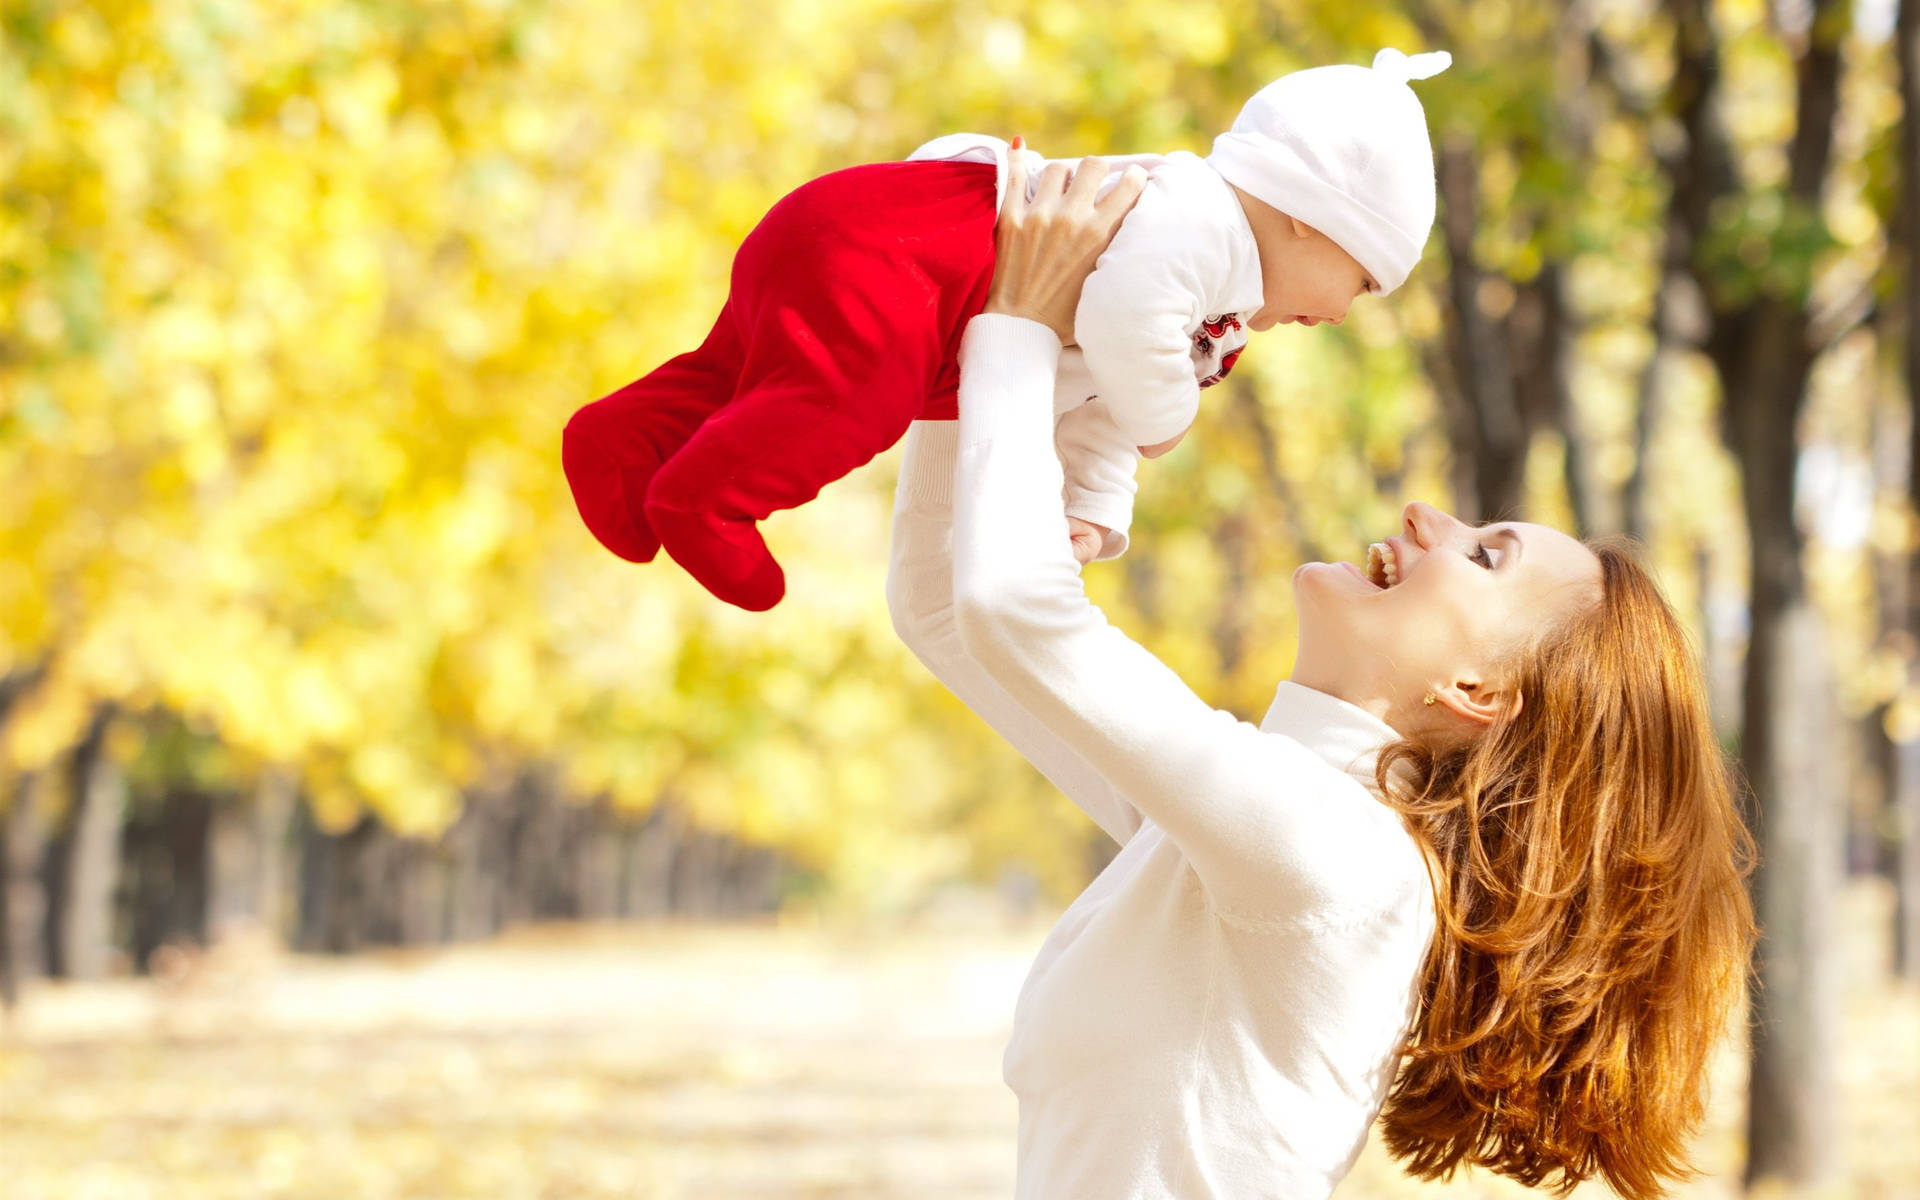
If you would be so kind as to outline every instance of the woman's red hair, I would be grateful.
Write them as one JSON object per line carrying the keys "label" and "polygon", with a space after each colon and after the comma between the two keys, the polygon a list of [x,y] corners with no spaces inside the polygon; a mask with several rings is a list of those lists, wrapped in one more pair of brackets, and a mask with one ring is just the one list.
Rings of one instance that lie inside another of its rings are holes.
{"label": "woman's red hair", "polygon": [[1513,670],[1522,704],[1469,745],[1437,748],[1404,741],[1381,755],[1380,788],[1408,821],[1428,857],[1439,921],[1422,977],[1421,1006],[1382,1115],[1385,1144],[1412,1174],[1435,1179],[1471,1163],[1562,1194],[1596,1174],[1629,1200],[1661,1195],[1664,1180],[1688,1177],[1687,1144],[1704,1111],[1707,1062],[1744,983],[1755,927],[1744,881],[1754,854],[1709,717],[1701,675],[1683,629],[1650,577],[1620,545],[1597,545],[1603,597],[1522,657]]}

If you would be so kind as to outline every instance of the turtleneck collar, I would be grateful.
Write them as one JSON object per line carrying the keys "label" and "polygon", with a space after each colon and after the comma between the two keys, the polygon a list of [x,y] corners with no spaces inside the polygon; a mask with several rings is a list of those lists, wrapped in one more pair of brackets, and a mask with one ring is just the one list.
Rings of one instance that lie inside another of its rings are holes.
{"label": "turtleneck collar", "polygon": [[1288,681],[1282,681],[1260,726],[1261,731],[1286,735],[1323,757],[1329,764],[1374,788],[1374,765],[1378,752],[1388,744],[1401,740],[1400,735],[1383,721],[1355,705],[1324,692]]}

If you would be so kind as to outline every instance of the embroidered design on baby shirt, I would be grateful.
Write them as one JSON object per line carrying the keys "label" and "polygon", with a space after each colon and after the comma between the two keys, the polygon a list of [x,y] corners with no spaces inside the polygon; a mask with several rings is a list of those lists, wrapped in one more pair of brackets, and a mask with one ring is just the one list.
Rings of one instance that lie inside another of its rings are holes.
{"label": "embroidered design on baby shirt", "polygon": [[1213,374],[1198,381],[1198,386],[1203,389],[1218,383],[1226,377],[1242,353],[1243,347],[1233,350],[1222,357],[1219,369]]}
{"label": "embroidered design on baby shirt", "polygon": [[1247,338],[1237,314],[1229,313],[1205,318],[1193,335],[1192,357],[1199,387],[1203,389],[1218,383],[1228,375],[1244,348]]}

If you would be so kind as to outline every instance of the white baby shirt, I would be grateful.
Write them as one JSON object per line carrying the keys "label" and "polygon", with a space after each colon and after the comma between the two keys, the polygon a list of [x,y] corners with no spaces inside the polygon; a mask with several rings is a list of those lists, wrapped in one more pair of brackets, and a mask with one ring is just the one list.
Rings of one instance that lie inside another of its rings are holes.
{"label": "white baby shirt", "polygon": [[[1126,550],[1139,448],[1163,442],[1185,431],[1197,413],[1200,390],[1224,378],[1246,342],[1244,322],[1264,300],[1257,248],[1243,209],[1228,183],[1200,157],[1178,150],[1166,155],[1102,156],[1110,187],[1126,167],[1137,164],[1148,172],[1148,183],[1085,284],[1075,318],[1075,346],[1063,351],[1055,385],[1056,445],[1063,463],[1065,512],[1110,530],[1096,559],[1112,559]],[[914,151],[909,160],[993,161],[997,169],[997,194],[1004,191],[1010,147],[1005,141],[985,135],[962,133],[937,138]],[[1048,160],[1026,149],[1030,190]]]}

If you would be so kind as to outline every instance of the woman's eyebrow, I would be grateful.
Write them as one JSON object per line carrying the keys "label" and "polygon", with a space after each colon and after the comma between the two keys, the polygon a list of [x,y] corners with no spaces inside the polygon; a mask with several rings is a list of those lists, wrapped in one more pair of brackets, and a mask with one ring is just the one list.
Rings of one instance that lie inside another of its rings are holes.
{"label": "woman's eyebrow", "polygon": [[1511,541],[1513,549],[1513,558],[1517,563],[1525,554],[1525,541],[1513,527],[1504,527],[1493,532],[1495,536],[1503,536]]}
{"label": "woman's eyebrow", "polygon": [[[1512,525],[1494,526],[1490,524],[1483,524],[1475,528],[1476,534],[1490,540],[1504,537],[1511,545],[1511,562],[1517,562],[1525,555],[1525,541]],[[1508,565],[1503,561],[1502,566]]]}

